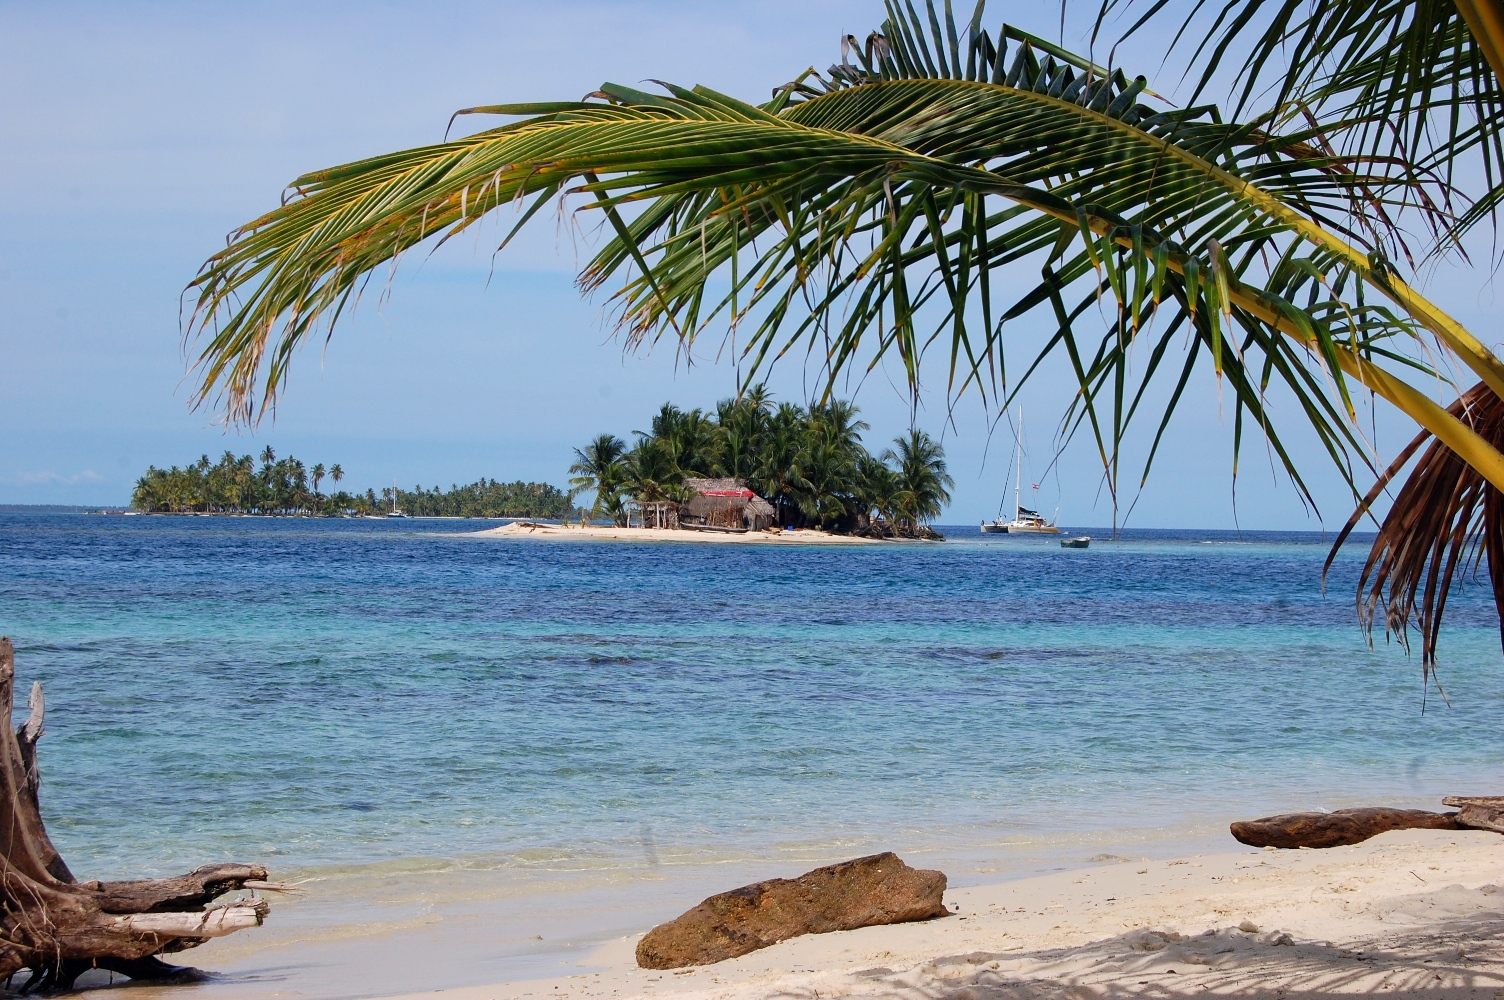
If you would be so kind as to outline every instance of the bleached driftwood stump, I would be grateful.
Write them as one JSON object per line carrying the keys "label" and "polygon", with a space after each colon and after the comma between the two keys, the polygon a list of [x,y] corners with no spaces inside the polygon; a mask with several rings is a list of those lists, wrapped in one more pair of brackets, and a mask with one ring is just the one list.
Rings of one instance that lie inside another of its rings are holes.
{"label": "bleached driftwood stump", "polygon": [[[30,972],[21,991],[69,989],[80,974],[92,968],[113,970],[132,978],[189,980],[201,975],[195,970],[169,965],[155,956],[195,947],[210,938],[260,925],[268,910],[265,900],[254,896],[255,889],[280,889],[265,882],[267,870],[259,865],[212,864],[187,875],[170,878],[109,882],[77,881],[48,837],[39,809],[36,746],[43,732],[44,706],[40,683],[31,687],[29,720],[17,731],[12,724],[15,680],[13,644],[0,636],[0,980],[8,981],[23,969]],[[211,907],[220,895],[240,889],[252,889],[253,897]]]}

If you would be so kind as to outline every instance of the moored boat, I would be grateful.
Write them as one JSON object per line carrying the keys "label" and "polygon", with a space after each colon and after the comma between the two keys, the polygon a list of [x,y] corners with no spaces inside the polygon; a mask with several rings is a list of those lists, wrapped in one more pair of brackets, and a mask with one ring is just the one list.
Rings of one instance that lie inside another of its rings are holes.
{"label": "moored boat", "polygon": [[1047,519],[1041,513],[1021,507],[1021,472],[1022,411],[1020,407],[1018,436],[1016,441],[1015,504],[1015,515],[1013,520],[1005,522],[1001,515],[990,523],[983,522],[981,529],[983,533],[1034,534],[1059,534],[1059,530],[1055,523]]}
{"label": "moored boat", "polygon": [[391,518],[407,519],[410,516],[397,508],[397,486],[395,478],[391,496],[392,506],[391,511],[386,513],[384,517]]}
{"label": "moored boat", "polygon": [[1071,538],[1059,540],[1062,548],[1068,548],[1083,549],[1088,548],[1091,541],[1091,536],[1079,536]]}
{"label": "moored boat", "polygon": [[1016,514],[1014,520],[1007,523],[1005,530],[1010,534],[1060,534],[1059,528],[1039,513],[1022,507],[1016,507]]}

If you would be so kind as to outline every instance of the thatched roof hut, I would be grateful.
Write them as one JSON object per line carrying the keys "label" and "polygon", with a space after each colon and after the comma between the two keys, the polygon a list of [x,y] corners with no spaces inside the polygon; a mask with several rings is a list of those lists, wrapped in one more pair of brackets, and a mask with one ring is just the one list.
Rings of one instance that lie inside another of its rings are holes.
{"label": "thatched roof hut", "polygon": [[776,523],[776,512],[772,505],[749,488],[744,481],[737,479],[685,478],[684,487],[695,494],[680,510],[680,523],[732,529],[762,530]]}

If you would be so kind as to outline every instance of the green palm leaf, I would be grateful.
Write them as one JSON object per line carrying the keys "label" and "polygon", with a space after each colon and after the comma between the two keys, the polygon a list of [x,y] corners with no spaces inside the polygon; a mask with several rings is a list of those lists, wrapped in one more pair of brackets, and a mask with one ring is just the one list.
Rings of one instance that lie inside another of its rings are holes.
{"label": "green palm leaf", "polygon": [[[1184,18],[1175,44],[1196,37],[1200,17],[1212,14],[1211,28],[1203,33],[1190,62],[1200,70],[1200,93],[1229,62],[1241,59],[1235,114],[1242,114],[1257,101],[1269,100],[1282,114],[1319,116],[1329,141],[1348,153],[1404,157],[1437,181],[1430,191],[1437,201],[1460,216],[1433,229],[1442,249],[1454,249],[1461,234],[1480,220],[1494,218],[1504,194],[1504,92],[1498,81],[1504,70],[1504,7],[1495,0],[1239,0],[1199,0],[1188,10],[1152,0],[1127,35],[1160,16]],[[1120,8],[1131,8],[1132,0],[1104,0],[1098,27]]]}
{"label": "green palm leaf", "polygon": [[[696,338],[716,319],[750,331],[737,347],[748,357],[747,376],[800,344],[820,344],[829,383],[865,355],[868,368],[895,354],[917,389],[921,359],[938,341],[948,355],[951,392],[973,388],[1001,402],[1027,378],[1008,380],[1003,346],[1006,324],[1042,308],[1059,326],[1048,348],[1068,353],[1081,387],[1070,425],[1090,424],[1115,493],[1120,442],[1176,337],[1192,335],[1171,408],[1202,356],[1234,393],[1239,441],[1245,416],[1264,433],[1297,485],[1302,481],[1271,422],[1266,401],[1271,383],[1283,384],[1348,477],[1352,454],[1366,461],[1345,375],[1392,399],[1504,485],[1504,459],[1458,420],[1374,364],[1379,359],[1411,365],[1388,341],[1428,329],[1490,384],[1504,391],[1504,367],[1463,329],[1403,284],[1387,259],[1398,238],[1390,213],[1411,207],[1418,182],[1399,160],[1325,153],[1316,129],[1274,132],[1269,121],[1225,124],[1214,108],[1150,108],[1144,79],[1128,80],[1005,26],[995,44],[975,15],[963,35],[952,18],[889,4],[890,19],[849,62],[786,86],[760,108],[702,88],[653,95],[607,84],[592,102],[476,108],[525,120],[454,141],[366,160],[301,177],[288,204],[245,226],[199,275],[193,329],[203,331],[201,401],[220,393],[231,420],[252,419],[258,395],[273,401],[298,343],[335,322],[373,272],[429,238],[447,239],[505,205],[524,205],[518,228],[558,194],[588,194],[616,232],[580,278],[586,289],[620,280],[614,303],[630,338]],[[1116,303],[1095,346],[1076,327],[1102,295]],[[1045,263],[1044,277],[1018,293],[1012,275],[1023,262]],[[1133,347],[1148,334],[1146,373],[1131,374]],[[1366,302],[1364,287],[1392,304]]]}

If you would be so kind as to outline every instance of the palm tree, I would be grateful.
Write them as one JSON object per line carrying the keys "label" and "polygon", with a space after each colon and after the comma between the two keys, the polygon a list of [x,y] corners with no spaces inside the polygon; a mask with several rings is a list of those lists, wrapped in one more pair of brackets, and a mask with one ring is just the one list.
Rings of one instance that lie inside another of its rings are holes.
{"label": "palm tree", "polygon": [[716,418],[718,427],[719,452],[714,471],[718,475],[750,482],[756,478],[759,462],[759,453],[763,446],[769,415],[772,409],[771,395],[764,383],[750,387],[739,396],[722,400],[717,406]]}
{"label": "palm tree", "polygon": [[894,448],[884,453],[883,460],[894,467],[894,507],[910,532],[916,532],[922,523],[939,515],[950,498],[948,490],[955,483],[948,473],[941,446],[923,431],[916,428],[895,439]]}
{"label": "palm tree", "polygon": [[[1040,354],[1064,353],[1081,387],[1065,413],[1065,431],[1089,430],[1116,499],[1125,432],[1168,381],[1154,443],[1198,370],[1214,377],[1230,401],[1238,444],[1246,428],[1261,434],[1302,497],[1312,499],[1265,400],[1285,393],[1351,485],[1373,463],[1357,425],[1355,382],[1399,407],[1462,462],[1452,504],[1429,499],[1403,524],[1437,547],[1421,563],[1381,561],[1373,594],[1387,578],[1402,623],[1415,610],[1416,565],[1437,567],[1483,524],[1489,560],[1504,559],[1504,513],[1479,513],[1504,485],[1504,425],[1429,399],[1424,337],[1482,380],[1483,391],[1504,398],[1504,362],[1401,278],[1417,236],[1442,249],[1499,206],[1502,21],[1483,0],[1271,1],[1272,21],[1257,16],[1264,0],[1228,0],[1200,60],[1208,75],[1226,53],[1252,49],[1235,117],[1205,102],[1167,110],[1140,76],[1131,78],[1007,24],[988,30],[980,2],[969,21],[890,0],[887,21],[864,41],[848,36],[842,61],[823,73],[807,71],[756,106],[701,87],[654,94],[608,83],[585,101],[466,109],[519,119],[466,137],[299,177],[284,204],[243,227],[200,271],[191,330],[200,334],[198,403],[217,400],[233,422],[259,418],[284,384],[294,348],[338,317],[368,274],[425,240],[448,238],[505,204],[532,199],[524,221],[566,191],[586,195],[614,234],[580,276],[586,290],[619,280],[618,321],[630,345],[669,333],[687,342],[713,321],[742,324],[746,378],[801,341],[817,352],[831,389],[840,373],[892,357],[916,390],[926,345],[948,343],[947,390],[1003,406],[1028,378],[1006,379],[1004,334],[1022,314],[1043,309],[1056,332]],[[1295,53],[1273,108],[1252,109],[1269,58],[1289,47]],[[1466,198],[1467,155],[1489,167],[1481,197]],[[1014,263],[1041,273],[1020,287]],[[1441,610],[1429,585],[1420,608]],[[1273,25],[1250,41],[1248,24]]]}
{"label": "palm tree", "polygon": [[858,419],[859,410],[852,402],[845,400],[832,400],[827,403],[812,405],[809,411],[809,418],[812,425],[822,428],[830,437],[835,446],[853,457],[861,448],[861,433],[871,428],[867,423]]}
{"label": "palm tree", "polygon": [[879,518],[891,525],[897,520],[896,507],[899,488],[894,470],[885,462],[865,452],[858,459],[855,494],[863,516]]}
{"label": "palm tree", "polygon": [[313,492],[316,496],[319,491],[319,486],[326,473],[325,467],[321,462],[314,466],[310,472]]}
{"label": "palm tree", "polygon": [[679,499],[682,494],[682,473],[675,462],[669,447],[662,438],[643,434],[637,443],[623,458],[623,485],[632,497],[647,502]]}
{"label": "palm tree", "polygon": [[624,441],[611,434],[601,434],[583,449],[575,449],[576,460],[568,470],[572,475],[570,485],[576,491],[596,491],[596,497],[591,513],[610,516],[615,520],[623,511],[617,492],[625,477],[622,461],[627,449]]}
{"label": "palm tree", "polygon": [[799,459],[805,436],[807,414],[802,408],[790,403],[782,403],[768,415],[753,482],[756,490],[772,503],[778,513],[778,522],[781,527],[794,524],[790,508],[798,508],[797,494],[807,491],[809,484],[801,477]]}
{"label": "palm tree", "polygon": [[671,462],[681,475],[706,475],[712,470],[719,445],[714,424],[701,409],[681,410],[672,403],[665,403],[653,418],[650,432],[637,432],[640,437],[651,437],[662,444]]}
{"label": "palm tree", "polygon": [[261,453],[260,458],[264,466],[271,467],[275,461],[276,455],[272,446],[267,445]]}
{"label": "palm tree", "polygon": [[857,475],[858,443],[854,449],[852,443],[835,424],[813,414],[800,446],[791,478],[796,485],[792,491],[795,502],[803,514],[822,528],[839,527],[856,516],[855,501],[851,489]]}

